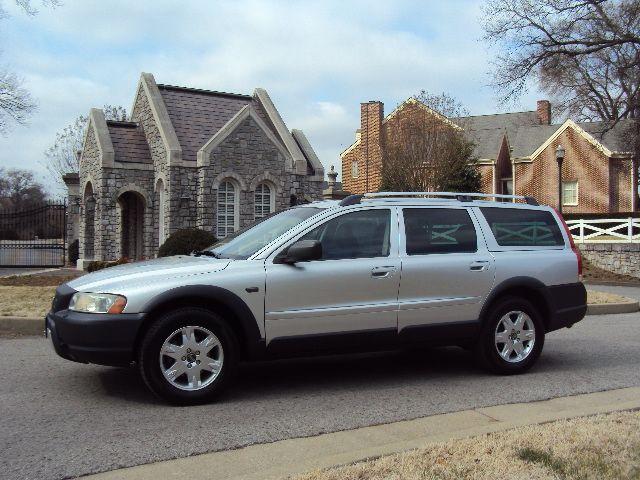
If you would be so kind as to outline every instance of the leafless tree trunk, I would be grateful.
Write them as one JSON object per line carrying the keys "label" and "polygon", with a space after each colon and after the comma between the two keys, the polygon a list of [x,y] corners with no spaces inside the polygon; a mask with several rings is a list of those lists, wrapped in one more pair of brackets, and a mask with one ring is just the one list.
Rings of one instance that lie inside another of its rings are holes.
{"label": "leafless tree trunk", "polygon": [[405,105],[390,116],[383,144],[382,183],[381,190],[410,191],[435,191],[444,190],[467,191],[478,191],[480,187],[480,177],[474,166],[473,144],[467,140],[461,127],[451,122],[446,116],[457,117],[461,115],[461,108],[452,98],[444,94],[436,96],[422,92],[414,101]]}

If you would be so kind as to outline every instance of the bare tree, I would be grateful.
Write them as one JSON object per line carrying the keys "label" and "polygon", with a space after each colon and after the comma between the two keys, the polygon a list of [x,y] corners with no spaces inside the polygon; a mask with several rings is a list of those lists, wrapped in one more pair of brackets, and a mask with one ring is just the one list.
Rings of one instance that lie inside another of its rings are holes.
{"label": "bare tree", "polygon": [[460,117],[465,113],[459,103],[446,94],[432,95],[422,91],[413,101],[406,104],[391,115],[387,121],[388,126],[383,141],[382,179],[381,190],[408,191],[480,191],[480,177],[475,165],[473,154],[474,145],[467,138],[461,125],[451,122],[449,118]]}
{"label": "bare tree", "polygon": [[[22,87],[23,81],[16,74],[9,72],[4,69],[0,69],[0,134],[6,134],[10,123],[25,124],[30,116],[36,110],[36,104],[27,90]],[[33,5],[30,0],[16,0],[16,4],[28,15],[33,16],[39,12]],[[61,3],[57,0],[40,0],[44,6],[55,7]],[[6,19],[8,15],[1,0],[0,1],[0,19]]]}
{"label": "bare tree", "polygon": [[[62,185],[62,175],[68,173],[79,172],[79,161],[78,154],[82,147],[86,128],[88,121],[88,116],[81,115],[76,118],[74,122],[68,125],[56,134],[56,138],[53,144],[44,152],[45,158],[44,166],[52,176],[55,181]],[[127,118],[127,113],[125,108],[121,106],[104,105],[103,110],[107,120],[125,121]]]}
{"label": "bare tree", "polygon": [[28,170],[16,169],[8,169],[0,168],[0,205],[19,209],[26,208],[43,202],[47,196],[43,186],[35,178],[34,173]]}
{"label": "bare tree", "polygon": [[27,90],[21,87],[22,81],[16,75],[5,70],[0,70],[0,134],[5,134],[11,121],[21,124],[25,124],[27,120],[36,108],[36,104]]}
{"label": "bare tree", "polygon": [[[602,79],[613,80],[625,96],[633,95],[633,80],[629,93],[625,91],[629,82],[627,70],[640,68],[640,57],[637,50],[640,45],[640,0],[487,0],[483,11],[485,37],[491,44],[500,46],[501,52],[494,63],[493,83],[502,99],[507,102],[516,98],[526,89],[528,80],[545,81],[544,87],[551,90],[553,81],[552,74],[560,74],[564,93],[571,88],[571,82],[584,86],[588,83],[593,87],[588,89],[592,99],[603,90]],[[637,106],[631,105],[628,110],[637,113]],[[627,109],[618,109],[620,116]],[[616,97],[616,92],[610,92],[612,98]]]}

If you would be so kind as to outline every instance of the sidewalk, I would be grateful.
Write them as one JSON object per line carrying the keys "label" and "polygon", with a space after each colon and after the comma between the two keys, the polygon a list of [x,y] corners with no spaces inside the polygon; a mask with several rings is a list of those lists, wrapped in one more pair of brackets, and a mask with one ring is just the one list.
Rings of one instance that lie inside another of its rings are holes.
{"label": "sidewalk", "polygon": [[235,450],[217,452],[112,471],[85,477],[91,480],[128,480],[179,479],[186,478],[190,480],[209,479],[224,480],[277,479],[319,468],[325,468],[421,447],[428,443],[473,436],[510,429],[520,426],[601,413],[640,408],[640,387],[628,388],[552,399],[544,401],[494,406],[345,431],[251,446]]}

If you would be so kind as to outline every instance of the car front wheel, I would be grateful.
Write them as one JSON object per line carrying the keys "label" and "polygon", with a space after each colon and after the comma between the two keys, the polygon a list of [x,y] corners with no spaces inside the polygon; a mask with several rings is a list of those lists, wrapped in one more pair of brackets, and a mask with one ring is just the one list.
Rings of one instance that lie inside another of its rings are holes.
{"label": "car front wheel", "polygon": [[476,346],[476,353],[482,363],[491,371],[501,374],[514,374],[521,373],[529,369],[536,361],[541,353],[545,338],[544,324],[538,311],[528,300],[515,297],[506,297],[493,306],[488,313],[481,331],[480,337]]}
{"label": "car front wheel", "polygon": [[157,396],[173,404],[185,405],[204,403],[212,400],[224,387],[232,375],[237,363],[237,345],[234,336],[221,317],[210,311],[198,308],[184,308],[170,312],[158,320],[148,331],[142,341],[138,356],[139,369],[146,384]]}

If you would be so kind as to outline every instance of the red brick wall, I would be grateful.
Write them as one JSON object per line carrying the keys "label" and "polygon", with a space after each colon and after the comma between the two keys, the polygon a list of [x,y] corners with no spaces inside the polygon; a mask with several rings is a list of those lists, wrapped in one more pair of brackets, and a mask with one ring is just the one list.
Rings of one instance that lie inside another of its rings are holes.
{"label": "red brick wall", "polygon": [[[533,196],[541,203],[558,207],[558,169],[555,151],[558,145],[562,144],[566,152],[563,164],[563,181],[578,180],[578,206],[563,205],[563,211],[573,213],[604,213],[620,211],[620,207],[611,204],[610,197],[617,197],[619,205],[631,209],[630,167],[626,169],[626,174],[616,173],[616,181],[611,181],[610,160],[598,149],[577,132],[569,127],[553,142],[530,163],[517,163],[515,169],[515,194]],[[610,188],[615,191],[610,194]]]}
{"label": "red brick wall", "polygon": [[[358,193],[365,193],[365,179],[360,150],[361,144],[355,147],[342,157],[342,190],[355,194]],[[359,162],[359,174],[357,178],[352,178],[352,164],[355,160]]]}
{"label": "red brick wall", "polygon": [[489,165],[481,164],[477,166],[481,176],[481,189],[480,189],[482,193],[493,193],[494,183],[494,179],[493,175],[494,171],[494,165]]}
{"label": "red brick wall", "polygon": [[611,196],[611,207],[612,211],[625,212],[629,212],[633,210],[632,197],[632,188],[631,184],[632,180],[632,159],[610,159]]}

